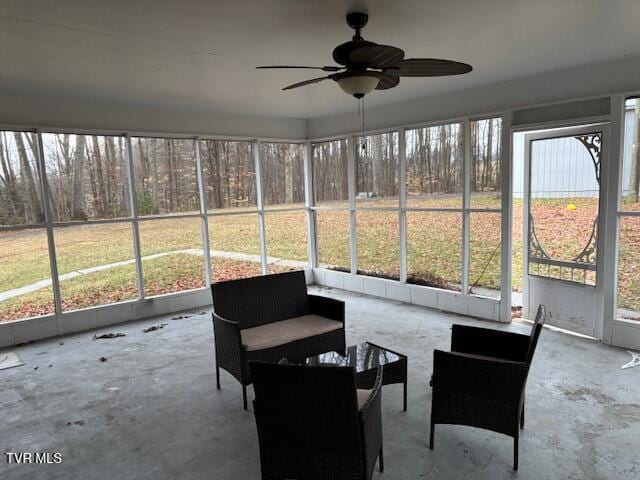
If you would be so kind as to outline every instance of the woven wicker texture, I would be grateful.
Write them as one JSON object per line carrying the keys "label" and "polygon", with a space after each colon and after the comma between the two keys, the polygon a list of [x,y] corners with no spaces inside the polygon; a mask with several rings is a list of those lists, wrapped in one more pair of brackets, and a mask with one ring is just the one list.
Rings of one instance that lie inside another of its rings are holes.
{"label": "woven wicker texture", "polygon": [[[301,359],[329,351],[344,352],[346,347],[344,326],[344,302],[328,298],[307,294],[304,271],[297,271],[218,283],[211,286],[212,291],[214,311],[213,315],[217,387],[220,388],[219,368],[225,369],[242,384],[244,408],[247,408],[246,388],[252,381],[247,362],[253,360],[276,362],[283,358]],[[343,324],[341,329],[261,350],[244,351],[241,338],[240,330],[308,314],[320,315]]]}
{"label": "woven wicker texture", "polygon": [[362,480],[371,478],[375,462],[382,447],[382,436],[380,398],[381,372],[370,397],[362,411],[358,411],[354,368],[347,367],[315,367],[257,362],[250,362],[255,392],[254,410],[258,429],[262,472],[262,479],[281,479],[322,480],[327,479]]}
{"label": "woven wicker texture", "polygon": [[524,405],[526,381],[541,330],[546,318],[545,306],[540,305],[530,336],[519,334],[459,325],[453,325],[451,352],[434,350],[434,368],[432,380],[433,391],[432,398],[430,445],[433,449],[435,424],[456,424],[477,427],[508,435],[514,439],[514,470],[518,469],[518,445],[519,429],[524,427]]}

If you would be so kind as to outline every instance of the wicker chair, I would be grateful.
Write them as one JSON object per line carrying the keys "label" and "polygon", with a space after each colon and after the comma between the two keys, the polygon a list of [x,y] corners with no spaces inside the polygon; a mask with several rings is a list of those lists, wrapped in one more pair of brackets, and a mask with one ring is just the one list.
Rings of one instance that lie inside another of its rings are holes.
{"label": "wicker chair", "polygon": [[434,368],[432,380],[433,393],[432,399],[430,439],[430,449],[433,449],[435,424],[452,424],[472,426],[508,435],[514,439],[514,470],[518,470],[518,449],[519,429],[524,428],[524,406],[526,381],[541,330],[546,318],[545,306],[540,305],[530,335],[459,325],[453,325],[451,352],[434,350]]}
{"label": "wicker chair", "polygon": [[376,380],[371,390],[356,390],[355,372],[352,367],[286,365],[251,361],[250,366],[255,392],[254,408],[259,440],[262,476],[263,480],[297,479],[302,480],[371,480],[377,458],[381,473],[383,469],[381,402],[382,369],[378,369]]}
{"label": "wicker chair", "polygon": [[254,360],[276,362],[283,358],[301,359],[331,351],[344,352],[346,347],[344,324],[344,302],[329,298],[307,294],[305,275],[303,270],[211,284],[214,308],[213,319],[215,342],[216,374],[217,389],[220,389],[220,368],[225,369],[242,384],[244,409],[247,409],[246,387],[252,383],[248,362]]}

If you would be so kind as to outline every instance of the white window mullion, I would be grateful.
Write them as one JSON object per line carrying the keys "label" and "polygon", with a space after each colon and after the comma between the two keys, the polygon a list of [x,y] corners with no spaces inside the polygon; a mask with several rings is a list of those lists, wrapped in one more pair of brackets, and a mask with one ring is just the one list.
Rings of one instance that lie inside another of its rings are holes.
{"label": "white window mullion", "polygon": [[601,326],[596,325],[596,334],[605,344],[613,344],[614,340],[613,336],[614,320],[617,316],[617,302],[619,251],[619,218],[618,214],[622,187],[622,166],[624,158],[625,100],[624,95],[614,95],[611,99],[611,124],[608,134],[604,130],[602,143],[608,153],[600,157],[606,161],[601,161],[601,181],[605,182],[603,209],[604,217],[604,244],[598,254],[602,251],[602,256],[598,256],[598,264],[602,265],[601,270],[603,280],[598,282],[603,287],[603,303],[601,321]]}
{"label": "white window mullion", "polygon": [[258,212],[259,234],[262,274],[264,275],[268,273],[267,260],[266,235],[263,192],[262,186],[261,163],[261,142],[255,139],[252,143],[252,147],[255,165],[257,202]]}
{"label": "white window mullion", "polygon": [[210,253],[210,244],[207,211],[207,202],[205,184],[202,166],[200,143],[200,138],[194,138],[194,145],[196,156],[197,178],[199,190],[201,225],[202,232],[201,236],[203,243],[204,262],[205,274],[205,284],[209,286],[212,282],[212,265]]}
{"label": "white window mullion", "polygon": [[45,217],[45,221],[49,254],[51,276],[55,310],[55,315],[62,315],[62,305],[59,278],[58,277],[57,260],[55,246],[55,242],[52,223],[53,221],[50,203],[49,188],[46,176],[46,170],[44,156],[44,152],[41,131],[37,129],[36,134],[38,148],[36,153],[38,166],[40,171],[40,178],[41,188]]}
{"label": "white window mullion", "polygon": [[355,209],[356,205],[355,197],[356,193],[356,136],[351,136],[347,139],[348,165],[348,188],[349,222],[349,236],[350,258],[350,269],[352,274],[357,274],[357,250],[356,213]]}
{"label": "white window mullion", "polygon": [[406,143],[405,128],[401,128],[398,133],[398,139],[399,179],[399,230],[400,252],[400,276],[399,281],[406,284],[407,278],[407,234],[406,211]]}
{"label": "white window mullion", "polygon": [[313,176],[313,154],[311,141],[307,141],[303,146],[304,182],[305,206],[307,221],[307,228],[306,230],[307,238],[308,260],[309,268],[317,268],[318,264],[317,233],[316,234],[317,227],[315,207],[315,200]]}
{"label": "white window mullion", "polygon": [[134,254],[136,269],[136,281],[138,289],[138,297],[140,300],[145,299],[143,270],[141,256],[141,251],[137,205],[137,193],[135,189],[134,176],[134,170],[132,149],[131,138],[129,134],[125,134],[125,138],[127,157],[127,170],[129,194],[132,223],[132,233]]}
{"label": "white window mullion", "polygon": [[468,118],[463,121],[463,166],[462,173],[463,195],[462,242],[462,293],[469,293],[470,234],[470,215],[469,211],[470,203],[471,177],[470,179],[471,163],[471,130],[470,121]]}
{"label": "white window mullion", "polygon": [[511,125],[512,111],[507,111],[502,115],[501,126],[501,153],[500,164],[501,186],[501,283],[499,321],[506,322],[511,322],[511,295],[512,273],[512,197],[513,193],[512,182],[512,138]]}

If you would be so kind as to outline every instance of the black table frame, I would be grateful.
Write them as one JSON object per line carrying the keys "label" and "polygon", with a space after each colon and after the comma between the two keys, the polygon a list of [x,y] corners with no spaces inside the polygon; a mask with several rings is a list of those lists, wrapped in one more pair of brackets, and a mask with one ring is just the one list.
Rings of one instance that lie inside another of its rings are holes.
{"label": "black table frame", "polygon": [[[389,352],[399,357],[399,360],[382,365],[382,385],[397,384],[403,383],[403,411],[407,412],[407,395],[408,373],[408,356],[373,343],[366,341],[364,343],[376,348]],[[358,372],[356,368],[356,380],[357,388],[364,389],[371,389],[374,385],[377,373],[377,367]],[[352,345],[347,347],[346,352],[335,352],[344,357],[349,349],[358,345]],[[309,358],[315,358],[321,355],[316,355]]]}
{"label": "black table frame", "polygon": [[[403,383],[403,411],[407,412],[407,396],[408,374],[408,357],[400,353],[367,341],[366,343],[372,346],[389,352],[398,356],[400,360],[386,364],[382,368],[383,375],[382,380],[382,385],[396,384]],[[376,369],[371,369],[356,373],[356,380],[359,388],[370,388],[375,381]]]}

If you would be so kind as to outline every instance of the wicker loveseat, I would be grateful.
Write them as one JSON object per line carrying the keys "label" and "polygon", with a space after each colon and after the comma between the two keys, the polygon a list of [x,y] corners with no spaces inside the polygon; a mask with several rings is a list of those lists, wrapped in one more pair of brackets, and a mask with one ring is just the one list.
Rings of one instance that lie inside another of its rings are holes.
{"label": "wicker loveseat", "polygon": [[344,302],[307,293],[304,271],[295,271],[212,284],[213,310],[217,388],[220,389],[220,367],[236,378],[242,385],[244,408],[247,409],[246,387],[252,383],[248,362],[254,360],[277,362],[283,358],[303,358],[330,351],[345,352]]}

